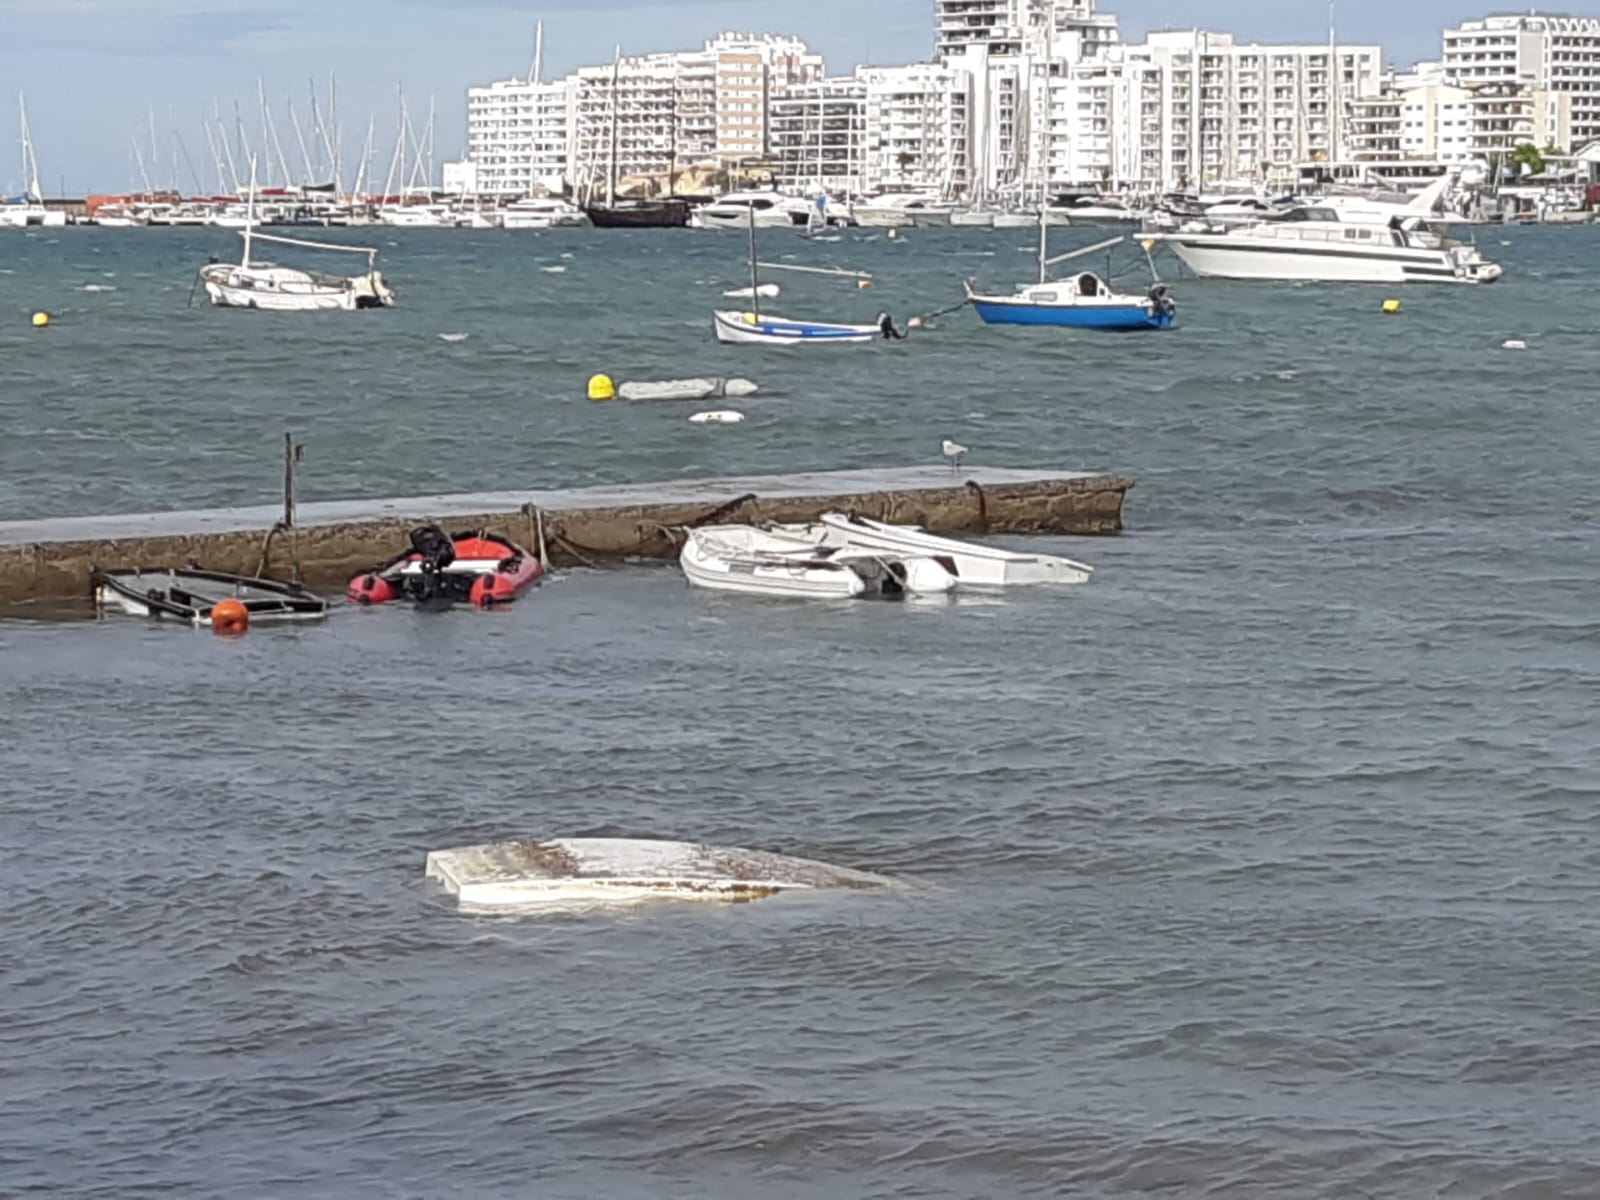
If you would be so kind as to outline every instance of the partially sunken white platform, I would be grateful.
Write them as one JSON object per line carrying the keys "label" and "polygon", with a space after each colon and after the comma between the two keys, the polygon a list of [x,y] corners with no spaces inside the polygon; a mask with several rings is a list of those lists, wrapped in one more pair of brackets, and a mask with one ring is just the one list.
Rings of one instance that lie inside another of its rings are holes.
{"label": "partially sunken white platform", "polygon": [[496,909],[629,904],[655,899],[751,901],[791,890],[842,889],[884,889],[895,885],[890,878],[816,861],[753,850],[674,841],[598,838],[572,838],[507,842],[434,851],[427,855],[425,874],[456,896],[462,909]]}

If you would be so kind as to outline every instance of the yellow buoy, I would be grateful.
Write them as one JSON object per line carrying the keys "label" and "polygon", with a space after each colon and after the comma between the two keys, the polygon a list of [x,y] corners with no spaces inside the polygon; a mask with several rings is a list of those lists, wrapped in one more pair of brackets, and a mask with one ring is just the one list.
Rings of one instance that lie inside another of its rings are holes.
{"label": "yellow buoy", "polygon": [[863,289],[870,288],[872,283],[870,279],[863,278],[857,280],[857,285],[858,289]]}
{"label": "yellow buoy", "polygon": [[48,326],[51,318],[48,313],[42,311],[33,313],[31,319],[33,327],[38,328],[43,328]]}
{"label": "yellow buoy", "polygon": [[606,401],[615,397],[615,386],[613,381],[607,374],[599,373],[592,376],[588,381],[587,390],[588,398],[592,401]]}
{"label": "yellow buoy", "polygon": [[1382,312],[1387,315],[1393,315],[1401,312],[1401,302],[1396,299],[1388,299],[1383,302],[1382,307]]}

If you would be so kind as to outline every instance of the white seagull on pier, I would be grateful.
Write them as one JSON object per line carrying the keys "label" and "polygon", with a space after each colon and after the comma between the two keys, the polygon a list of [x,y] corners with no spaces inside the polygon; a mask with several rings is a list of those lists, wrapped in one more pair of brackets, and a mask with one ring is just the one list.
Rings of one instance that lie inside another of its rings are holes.
{"label": "white seagull on pier", "polygon": [[948,438],[944,438],[942,444],[942,454],[951,461],[953,473],[959,471],[962,458],[968,451],[967,447]]}

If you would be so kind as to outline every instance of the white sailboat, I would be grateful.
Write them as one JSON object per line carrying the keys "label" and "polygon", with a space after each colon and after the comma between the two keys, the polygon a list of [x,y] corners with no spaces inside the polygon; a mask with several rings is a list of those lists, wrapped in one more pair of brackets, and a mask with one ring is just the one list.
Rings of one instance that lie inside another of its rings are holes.
{"label": "white sailboat", "polygon": [[750,287],[742,290],[752,302],[748,311],[719,310],[713,311],[713,329],[718,342],[730,344],[795,345],[800,344],[859,344],[884,339],[898,339],[905,335],[895,328],[888,313],[880,313],[872,324],[851,324],[790,319],[762,313],[759,300],[770,293],[759,277],[760,268],[790,270],[816,274],[850,276],[858,280],[871,277],[848,270],[759,262],[757,256],[754,211],[746,209],[749,244]]}
{"label": "white sailboat", "polygon": [[[286,312],[341,311],[392,306],[395,297],[375,267],[376,248],[343,246],[255,233],[256,163],[252,157],[245,227],[240,231],[245,246],[239,264],[214,262],[201,268],[198,276],[211,302],[218,306]],[[366,254],[368,270],[360,275],[340,276],[252,261],[253,243],[258,241],[322,251]]]}
{"label": "white sailboat", "polygon": [[27,184],[25,193],[16,197],[0,199],[0,228],[46,227],[51,228],[64,227],[67,223],[66,212],[48,210],[44,204],[23,96],[19,93],[19,120],[23,170]]}

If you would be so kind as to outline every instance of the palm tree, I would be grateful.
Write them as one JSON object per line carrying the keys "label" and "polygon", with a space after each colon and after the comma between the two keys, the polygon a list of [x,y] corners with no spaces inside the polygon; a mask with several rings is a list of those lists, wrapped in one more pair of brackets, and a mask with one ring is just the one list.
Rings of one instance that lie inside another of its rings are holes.
{"label": "palm tree", "polygon": [[[1542,153],[1535,144],[1530,142],[1517,145],[1509,156],[1508,166],[1514,169],[1519,176],[1523,174],[1541,174],[1545,168],[1545,160]],[[1522,170],[1525,165],[1527,170]]]}

